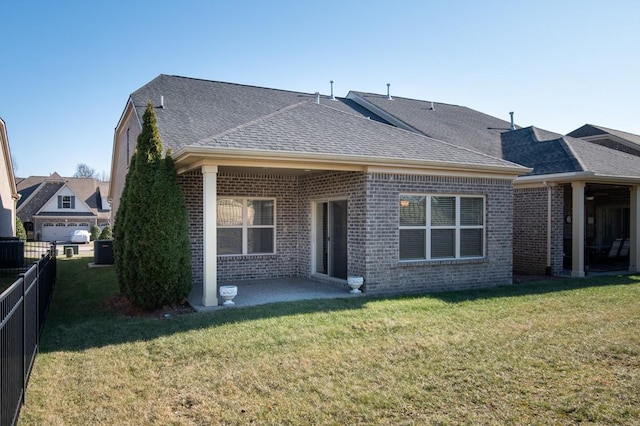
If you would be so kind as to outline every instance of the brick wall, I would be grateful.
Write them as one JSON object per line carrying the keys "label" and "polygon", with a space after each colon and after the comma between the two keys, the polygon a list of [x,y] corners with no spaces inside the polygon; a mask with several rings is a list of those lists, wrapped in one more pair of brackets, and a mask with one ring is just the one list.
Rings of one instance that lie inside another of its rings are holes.
{"label": "brick wall", "polygon": [[[514,194],[514,238],[513,247],[514,269],[515,273],[543,275],[547,273],[548,188],[544,187],[534,188],[515,189]],[[551,237],[551,274],[559,274],[562,270],[563,254],[564,190],[562,186],[551,187],[552,224]]]}
{"label": "brick wall", "polygon": [[[365,286],[368,293],[404,293],[461,289],[512,284],[512,230],[513,194],[511,181],[491,179],[421,176],[381,174],[369,174],[366,180],[366,203],[368,207],[365,226],[367,231]],[[399,193],[435,193],[469,195],[484,195],[486,199],[486,255],[483,259],[406,262],[398,262],[399,244]]]}
{"label": "brick wall", "polygon": [[203,238],[204,233],[203,224],[203,179],[200,171],[194,171],[178,175],[178,182],[184,193],[186,209],[188,214],[189,226],[189,238],[191,246],[192,255],[191,259],[192,271],[192,281],[195,286],[202,286],[203,280],[203,251],[204,253]]}
{"label": "brick wall", "polygon": [[312,201],[325,201],[331,199],[346,199],[348,220],[347,227],[347,275],[364,275],[365,267],[365,250],[366,238],[365,234],[366,202],[364,188],[365,174],[357,172],[335,172],[331,173],[300,177],[299,215],[300,221],[298,274],[302,276],[311,276],[311,257],[312,249],[311,245],[312,223]]}
{"label": "brick wall", "polygon": [[223,256],[218,257],[217,273],[219,281],[255,279],[297,276],[298,270],[298,199],[297,192],[298,182],[295,176],[276,176],[245,174],[231,174],[219,173],[217,180],[218,196],[259,197],[274,197],[276,201],[276,253],[271,255]]}
{"label": "brick wall", "polygon": [[[311,275],[312,202],[346,199],[348,211],[348,275],[361,275],[365,277],[366,291],[370,293],[402,293],[458,289],[508,284],[512,283],[512,237],[513,193],[510,181],[506,180],[373,174],[357,172],[333,172],[299,177],[234,174],[218,173],[218,196],[263,197],[275,197],[277,225],[276,254],[252,256],[218,256],[218,282],[238,280]],[[486,255],[485,259],[412,262],[398,262],[399,244],[399,194],[407,192],[482,195],[486,196]],[[203,242],[202,213],[202,175],[197,171],[178,176],[184,191],[191,224],[190,233],[194,285],[202,285]]]}
{"label": "brick wall", "polygon": [[[239,280],[297,276],[298,272],[298,216],[297,177],[218,173],[217,179],[218,196],[261,197],[274,197],[276,201],[276,255],[217,256],[217,277],[219,282]],[[203,184],[201,172],[191,172],[179,176],[179,181],[184,191],[190,224],[189,234],[192,250],[192,269],[194,285],[202,285],[203,277]]]}

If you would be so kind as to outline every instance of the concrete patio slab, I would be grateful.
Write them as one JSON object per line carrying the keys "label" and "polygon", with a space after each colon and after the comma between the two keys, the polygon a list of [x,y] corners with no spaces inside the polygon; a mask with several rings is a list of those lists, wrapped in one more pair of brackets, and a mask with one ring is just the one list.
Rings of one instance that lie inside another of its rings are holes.
{"label": "concrete patio slab", "polygon": [[221,305],[223,301],[218,295],[219,306],[205,307],[202,302],[202,288],[194,288],[188,296],[189,303],[197,312],[203,312],[221,309],[227,309],[235,307],[243,307],[278,302],[346,297],[362,297],[362,295],[348,293],[350,289],[345,283],[343,288],[338,285],[297,277],[282,278],[261,280],[253,280],[219,283],[219,287],[226,285],[233,285],[238,287],[237,295],[233,300],[235,305],[231,307]]}

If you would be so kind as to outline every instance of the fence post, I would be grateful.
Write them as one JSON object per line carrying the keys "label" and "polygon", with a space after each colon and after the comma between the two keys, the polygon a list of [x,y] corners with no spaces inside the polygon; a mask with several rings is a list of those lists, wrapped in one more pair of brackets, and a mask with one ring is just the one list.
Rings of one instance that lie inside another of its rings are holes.
{"label": "fence post", "polygon": [[23,307],[22,312],[22,324],[23,328],[22,333],[22,351],[21,355],[22,363],[22,371],[21,375],[22,381],[22,394],[20,404],[24,405],[26,401],[26,373],[28,366],[26,365],[27,363],[26,355],[27,351],[27,341],[26,337],[27,333],[27,320],[26,287],[26,273],[22,273],[17,276],[21,279],[22,291],[22,303]]}
{"label": "fence post", "polygon": [[36,347],[39,352],[40,334],[40,302],[41,304],[40,295],[40,260],[33,263],[36,267],[36,283],[35,287],[36,295],[36,325],[37,329],[36,338]]}

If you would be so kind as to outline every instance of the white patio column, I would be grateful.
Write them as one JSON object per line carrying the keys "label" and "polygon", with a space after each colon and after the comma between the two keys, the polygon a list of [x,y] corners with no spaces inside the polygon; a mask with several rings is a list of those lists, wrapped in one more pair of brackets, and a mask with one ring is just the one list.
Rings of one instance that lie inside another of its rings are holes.
{"label": "white patio column", "polygon": [[203,184],[203,290],[203,306],[214,306],[218,305],[217,292],[217,209],[216,201],[217,195],[217,178],[218,166],[202,166]]}
{"label": "white patio column", "polygon": [[629,262],[629,271],[634,272],[640,272],[640,185],[635,185],[631,187],[630,194],[630,239]]}
{"label": "white patio column", "polygon": [[585,182],[572,182],[572,251],[572,268],[571,277],[585,277],[584,269],[585,221]]}

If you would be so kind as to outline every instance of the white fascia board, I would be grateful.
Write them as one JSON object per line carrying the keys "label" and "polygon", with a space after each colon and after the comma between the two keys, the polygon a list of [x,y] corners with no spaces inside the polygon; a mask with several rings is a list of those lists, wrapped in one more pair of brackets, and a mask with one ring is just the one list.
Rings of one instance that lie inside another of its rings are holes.
{"label": "white fascia board", "polygon": [[78,220],[85,219],[98,218],[98,215],[90,211],[91,215],[90,216],[86,214],[82,215],[42,215],[38,214],[33,216],[34,218],[43,219],[63,219],[61,218],[68,219]]}
{"label": "white fascia board", "polygon": [[623,176],[601,175],[588,171],[586,172],[577,172],[553,174],[529,176],[519,176],[514,182],[514,187],[522,187],[534,184],[555,183],[568,183],[576,181],[586,181],[611,184],[640,184],[640,176]]}
{"label": "white fascia board", "polygon": [[501,166],[466,164],[454,162],[442,162],[397,158],[381,158],[355,155],[312,153],[304,153],[285,151],[270,151],[190,146],[185,146],[177,151],[174,157],[176,164],[189,163],[189,158],[194,162],[201,160],[213,160],[220,164],[235,160],[245,160],[263,163],[268,162],[276,164],[281,167],[302,168],[309,168],[308,164],[321,164],[323,168],[339,167],[354,170],[376,170],[382,172],[385,168],[395,171],[411,169],[415,171],[430,172],[443,172],[466,175],[476,173],[508,176],[512,179],[524,173],[528,173],[531,169],[520,166]]}

